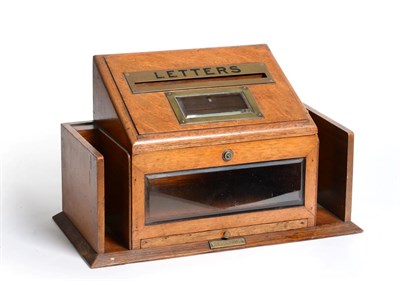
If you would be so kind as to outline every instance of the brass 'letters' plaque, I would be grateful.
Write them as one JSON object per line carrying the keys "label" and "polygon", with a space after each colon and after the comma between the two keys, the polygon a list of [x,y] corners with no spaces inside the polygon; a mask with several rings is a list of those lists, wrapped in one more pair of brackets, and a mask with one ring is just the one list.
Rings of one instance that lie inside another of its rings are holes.
{"label": "brass 'letters' plaque", "polygon": [[210,241],[209,242],[210,249],[216,249],[228,247],[239,246],[246,245],[246,242],[244,238],[243,237],[239,237],[239,238],[226,239]]}
{"label": "brass 'letters' plaque", "polygon": [[124,74],[133,94],[140,93],[162,91],[170,90],[189,89],[209,87],[245,85],[255,84],[274,83],[274,81],[263,63],[243,63],[241,64],[236,64],[212,66],[208,66],[184,68],[164,70],[159,70],[140,72],[125,72]]}

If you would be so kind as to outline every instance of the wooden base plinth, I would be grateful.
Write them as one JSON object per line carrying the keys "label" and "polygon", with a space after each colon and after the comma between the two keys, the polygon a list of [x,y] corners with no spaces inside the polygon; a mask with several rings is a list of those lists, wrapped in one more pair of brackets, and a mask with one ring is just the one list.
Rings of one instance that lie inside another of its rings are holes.
{"label": "wooden base plinth", "polygon": [[114,265],[118,265],[136,262],[168,258],[192,255],[197,254],[259,246],[276,244],[306,240],[330,237],[350,234],[361,233],[363,230],[350,221],[348,222],[343,222],[323,208],[319,206],[317,216],[317,225],[313,227],[253,235],[245,236],[246,242],[245,246],[232,247],[214,250],[210,249],[208,241],[197,242],[178,245],[144,249],[138,250],[129,250],[119,245],[110,237],[106,235],[105,253],[97,254],[82,236],[76,228],[63,212],[58,214],[53,217],[54,220],[90,267],[95,268]]}

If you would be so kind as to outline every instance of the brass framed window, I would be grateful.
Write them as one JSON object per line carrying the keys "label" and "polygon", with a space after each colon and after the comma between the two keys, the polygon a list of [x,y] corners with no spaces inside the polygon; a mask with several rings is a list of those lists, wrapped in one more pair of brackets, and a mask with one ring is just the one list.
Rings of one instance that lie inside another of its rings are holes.
{"label": "brass framed window", "polygon": [[247,87],[236,87],[234,88],[224,88],[202,89],[171,92],[167,92],[166,95],[175,114],[180,124],[202,123],[207,122],[214,122],[235,120],[261,118],[264,117],[250,91]]}

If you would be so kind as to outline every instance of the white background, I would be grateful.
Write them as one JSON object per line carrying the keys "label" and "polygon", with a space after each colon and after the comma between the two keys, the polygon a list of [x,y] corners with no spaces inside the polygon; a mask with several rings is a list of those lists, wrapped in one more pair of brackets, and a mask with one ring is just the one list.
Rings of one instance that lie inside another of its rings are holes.
{"label": "white background", "polygon": [[[400,159],[399,139],[400,49],[400,9],[395,1],[204,1],[0,1],[0,71],[1,225],[1,279],[76,280],[281,280],[400,280],[399,269]],[[353,206],[352,220],[364,229],[364,233],[355,235],[157,261],[90,270],[50,217],[61,211],[60,122],[92,120],[92,55],[100,54],[267,43],[301,99],[308,104],[353,130],[356,136],[355,149]]]}

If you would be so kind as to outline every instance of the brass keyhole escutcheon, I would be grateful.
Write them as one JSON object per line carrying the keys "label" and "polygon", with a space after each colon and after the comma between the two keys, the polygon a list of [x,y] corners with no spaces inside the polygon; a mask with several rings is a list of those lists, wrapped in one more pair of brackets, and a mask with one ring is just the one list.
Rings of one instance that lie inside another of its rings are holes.
{"label": "brass keyhole escutcheon", "polygon": [[224,150],[222,154],[222,158],[224,161],[228,161],[232,160],[232,159],[234,155],[233,151],[230,149],[226,149],[228,150]]}
{"label": "brass keyhole escutcheon", "polygon": [[223,238],[221,239],[225,239],[225,240],[230,238],[231,237],[231,233],[229,231],[225,231],[223,234]]}

